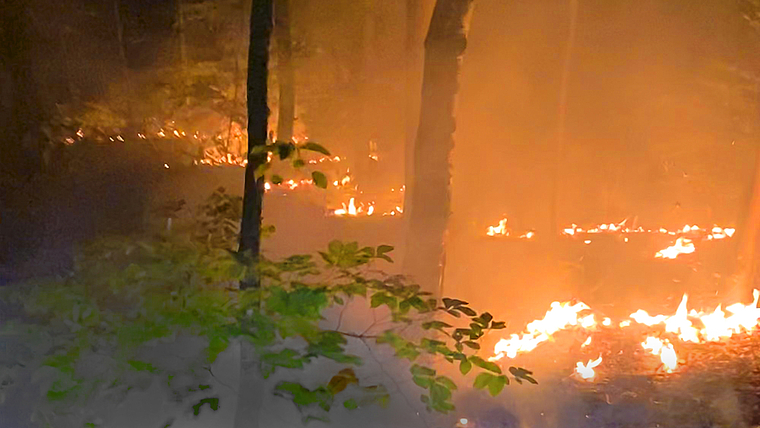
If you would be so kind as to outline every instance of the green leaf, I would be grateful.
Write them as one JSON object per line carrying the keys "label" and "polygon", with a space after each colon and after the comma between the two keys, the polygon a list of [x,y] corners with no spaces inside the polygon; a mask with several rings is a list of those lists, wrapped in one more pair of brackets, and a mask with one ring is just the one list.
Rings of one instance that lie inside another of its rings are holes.
{"label": "green leaf", "polygon": [[294,160],[293,161],[293,166],[296,170],[305,166],[305,162],[301,159],[296,159]]}
{"label": "green leaf", "polygon": [[370,300],[370,304],[371,308],[376,308],[382,305],[386,305],[391,309],[395,309],[398,303],[397,298],[389,295],[383,292],[379,292],[372,295]]}
{"label": "green leaf", "polygon": [[394,250],[394,248],[393,246],[385,245],[381,245],[377,247],[377,251],[376,252],[378,256],[388,253]]}
{"label": "green leaf", "polygon": [[344,407],[349,410],[353,410],[359,407],[355,399],[350,399],[343,402]]}
{"label": "green leaf", "polygon": [[508,381],[506,376],[496,376],[491,379],[488,384],[489,393],[494,397],[498,395],[501,392]]}
{"label": "green leaf", "polygon": [[215,335],[209,340],[209,345],[207,349],[207,362],[214,362],[220,353],[227,349],[228,345],[229,345],[228,338],[223,336]]}
{"label": "green leaf", "polygon": [[452,391],[444,385],[439,383],[434,383],[430,389],[431,393],[431,398],[434,402],[438,402],[448,400],[452,395]]}
{"label": "green leaf", "polygon": [[422,388],[427,389],[431,386],[433,382],[432,378],[428,377],[417,376],[413,376],[412,379],[414,383]]}
{"label": "green leaf", "polygon": [[291,156],[291,154],[295,152],[296,146],[291,142],[279,141],[275,143],[280,160],[284,160]]}
{"label": "green leaf", "polygon": [[413,375],[418,376],[435,376],[436,372],[434,369],[427,367],[414,364],[410,369],[410,371]]}
{"label": "green leaf", "polygon": [[478,343],[471,341],[464,341],[463,344],[471,348],[472,349],[480,349],[480,345]]}
{"label": "green leaf", "polygon": [[451,390],[455,390],[457,389],[457,385],[450,378],[443,376],[438,376],[435,380],[437,382],[442,384],[447,388]]}
{"label": "green leaf", "polygon": [[506,328],[506,323],[504,322],[492,322],[490,328],[493,329],[502,329]]}
{"label": "green leaf", "polygon": [[326,176],[321,172],[317,171],[313,171],[311,175],[315,185],[326,190],[328,183]]}
{"label": "green leaf", "polygon": [[481,358],[477,356],[473,356],[468,359],[474,364],[474,365],[486,370],[499,374],[503,373],[502,372],[499,366],[492,362],[486,361]]}
{"label": "green leaf", "polygon": [[304,358],[301,357],[298,352],[292,349],[284,349],[277,353],[270,353],[262,355],[261,359],[263,363],[269,364],[273,366],[288,368],[302,368],[304,364]]}
{"label": "green leaf", "polygon": [[444,328],[448,328],[453,327],[449,324],[441,321],[431,321],[422,324],[422,328],[426,330],[433,329],[437,330],[441,330]]}
{"label": "green leaf", "polygon": [[330,152],[324,147],[316,143],[310,142],[308,142],[302,145],[301,144],[301,149],[307,150],[320,153],[326,155],[326,156],[330,156]]}
{"label": "green leaf", "polygon": [[157,371],[157,369],[151,364],[146,362],[135,360],[129,360],[128,363],[133,370],[140,371],[147,371],[151,373],[153,373]]}
{"label": "green leaf", "polygon": [[483,389],[487,387],[491,381],[495,376],[490,374],[491,373],[480,373],[476,378],[473,384],[474,387],[478,389]]}
{"label": "green leaf", "polygon": [[271,180],[273,184],[277,185],[282,184],[283,180],[283,179],[281,176],[277,175],[272,175]]}
{"label": "green leaf", "polygon": [[194,415],[197,416],[199,415],[201,407],[205,404],[208,404],[213,411],[217,411],[219,407],[219,399],[215,397],[211,397],[209,398],[205,398],[200,400],[199,402],[192,406]]}
{"label": "green leaf", "polygon": [[471,362],[467,360],[463,360],[460,364],[460,371],[462,375],[466,375],[472,368],[472,364]]}

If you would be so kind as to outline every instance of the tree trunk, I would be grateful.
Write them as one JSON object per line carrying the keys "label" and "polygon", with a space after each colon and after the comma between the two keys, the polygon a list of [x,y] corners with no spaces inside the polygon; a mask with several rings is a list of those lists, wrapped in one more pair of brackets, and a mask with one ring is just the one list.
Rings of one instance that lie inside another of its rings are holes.
{"label": "tree trunk", "polygon": [[558,116],[557,142],[555,152],[554,164],[552,168],[552,187],[550,205],[550,226],[549,231],[552,239],[558,239],[560,226],[559,221],[559,207],[562,194],[561,181],[561,169],[564,161],[565,147],[566,116],[569,78],[572,55],[575,42],[578,10],[578,0],[570,0],[570,18],[568,39],[564,59],[561,80]]}
{"label": "tree trunk", "polygon": [[267,392],[265,388],[265,381],[261,375],[253,346],[245,340],[236,340],[234,346],[240,346],[240,382],[238,386],[238,401],[232,428],[258,428],[261,410],[265,396]]}
{"label": "tree trunk", "polygon": [[[189,91],[190,83],[188,77],[188,59],[186,37],[186,30],[183,4],[183,0],[177,0],[177,19],[179,35],[180,53],[180,59],[185,87],[185,91]],[[190,98],[187,94],[185,97],[185,105],[186,107],[190,105]]]}
{"label": "tree trunk", "polygon": [[413,180],[414,168],[413,168],[415,133],[419,116],[419,93],[416,88],[419,88],[420,73],[419,66],[421,62],[422,44],[419,36],[421,32],[421,25],[423,13],[422,8],[422,0],[406,0],[406,8],[405,71],[405,144],[404,156],[405,162],[404,181],[406,189],[404,197],[404,207],[411,207],[411,189]]}
{"label": "tree trunk", "polygon": [[128,60],[127,62],[126,52],[123,35],[124,31],[124,26],[123,21],[121,18],[121,11],[120,4],[119,0],[113,0],[114,10],[114,14],[116,30],[117,40],[119,48],[119,55],[124,67],[125,73],[128,66]]}
{"label": "tree trunk", "polygon": [[[268,133],[268,121],[267,88],[269,45],[272,28],[273,5],[271,0],[253,0],[250,30],[247,91],[248,113],[248,161],[245,172],[243,212],[239,250],[242,253],[249,253],[254,263],[258,261],[260,253],[260,237],[262,214],[262,200],[264,192],[264,177],[256,177],[256,170],[267,161],[266,153],[254,153],[255,148],[266,144]],[[259,285],[254,275],[242,284],[241,288]]]}
{"label": "tree trunk", "polygon": [[[251,14],[247,90],[248,116],[248,161],[245,171],[244,195],[239,252],[251,254],[253,264],[257,264],[260,254],[262,207],[264,191],[264,177],[256,177],[256,170],[267,161],[266,153],[254,153],[255,148],[266,144],[268,133],[268,119],[269,111],[267,101],[269,46],[273,23],[273,0],[253,0]],[[238,391],[238,401],[233,428],[258,428],[264,390],[264,384],[256,363],[253,349],[243,340],[240,344],[240,385]],[[256,271],[239,285],[241,290],[261,285]]]}
{"label": "tree trunk", "polygon": [[289,0],[275,0],[274,31],[277,50],[277,66],[279,89],[278,121],[276,138],[280,141],[291,141],[293,135],[295,112],[295,80],[292,59],[292,45],[289,8]]}
{"label": "tree trunk", "polygon": [[760,271],[757,258],[760,253],[760,212],[760,147],[757,151],[754,178],[752,188],[752,194],[749,201],[749,206],[746,214],[739,226],[738,233],[739,243],[737,292],[744,296],[750,292],[754,288],[760,288],[758,278]]}
{"label": "tree trunk", "polygon": [[446,228],[450,212],[451,189],[450,156],[454,144],[453,135],[455,128],[454,108],[457,93],[461,60],[466,48],[468,27],[474,0],[437,0],[425,42],[424,69],[419,122],[414,153],[411,204],[407,209],[409,216],[409,229],[404,269],[425,289],[440,295],[442,291],[443,268],[445,259],[444,244]]}

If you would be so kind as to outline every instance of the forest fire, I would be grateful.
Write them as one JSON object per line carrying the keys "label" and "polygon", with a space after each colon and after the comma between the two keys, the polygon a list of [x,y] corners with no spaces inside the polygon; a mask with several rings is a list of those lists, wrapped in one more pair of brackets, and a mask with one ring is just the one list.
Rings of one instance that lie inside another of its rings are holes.
{"label": "forest fire", "polygon": [[[721,305],[711,312],[699,311],[688,308],[688,295],[684,295],[678,307],[673,315],[650,315],[647,311],[640,309],[632,313],[629,319],[624,320],[612,327],[611,319],[605,317],[601,324],[597,323],[590,307],[581,302],[553,302],[543,318],[529,323],[523,333],[500,339],[494,348],[494,355],[489,360],[496,361],[506,358],[513,359],[522,354],[529,353],[545,342],[555,339],[555,335],[562,331],[569,330],[591,334],[607,335],[624,331],[633,338],[642,335],[643,341],[639,342],[642,349],[648,354],[658,357],[663,371],[667,373],[675,373],[684,362],[680,360],[677,351],[677,343],[704,345],[711,343],[721,343],[737,335],[751,335],[760,324],[760,309],[757,304],[760,299],[760,291],[754,290],[752,304],[733,303],[723,310]],[[601,366],[602,355],[597,359],[577,363],[574,372],[576,376],[585,381],[592,381],[596,375],[594,368]],[[591,346],[593,337],[589,335],[580,346],[580,350]]]}

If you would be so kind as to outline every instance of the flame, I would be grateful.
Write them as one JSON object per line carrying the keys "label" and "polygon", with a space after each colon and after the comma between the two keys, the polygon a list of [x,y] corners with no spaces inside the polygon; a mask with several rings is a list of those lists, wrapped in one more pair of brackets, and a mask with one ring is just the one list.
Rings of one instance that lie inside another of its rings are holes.
{"label": "flame", "polygon": [[[684,294],[678,307],[673,315],[649,315],[645,310],[640,309],[630,315],[630,319],[624,320],[616,325],[620,328],[628,327],[633,323],[653,329],[660,328],[660,332],[650,332],[641,344],[642,348],[659,358],[664,370],[669,373],[675,372],[679,364],[675,347],[671,340],[676,340],[687,343],[701,344],[726,340],[736,334],[751,334],[760,324],[760,290],[753,290],[753,302],[749,304],[735,303],[727,306],[719,305],[710,313],[688,308],[688,295]],[[553,302],[550,309],[543,318],[529,323],[522,334],[512,334],[507,338],[500,339],[494,348],[494,355],[488,360],[495,361],[505,358],[515,358],[520,354],[532,351],[542,343],[552,339],[557,332],[573,328],[585,331],[594,330],[597,325],[593,313],[587,314],[583,312],[591,309],[583,303]],[[593,370],[602,360],[598,360],[585,364],[577,363],[576,372],[583,380],[592,380],[594,376]],[[592,345],[592,336],[588,335],[579,348],[585,348]],[[603,326],[612,326],[612,319],[604,317],[602,321]],[[665,335],[669,338],[657,337]]]}
{"label": "flame", "polygon": [[[503,236],[501,237],[511,236],[511,230],[507,226],[508,219],[504,218],[499,220],[498,225],[494,226],[487,226],[486,236]],[[519,235],[519,239],[532,239],[535,235],[535,231],[531,230]]]}
{"label": "flame", "polygon": [[595,324],[593,314],[589,316],[579,317],[579,313],[591,309],[581,301],[573,305],[568,302],[562,303],[554,301],[543,319],[533,321],[526,326],[526,331],[520,335],[512,334],[509,339],[500,339],[494,349],[495,356],[491,357],[492,361],[499,360],[504,357],[515,358],[518,354],[532,351],[540,344],[550,339],[553,334],[561,330],[580,325],[584,328],[592,328]]}
{"label": "flame", "polygon": [[506,229],[507,219],[505,218],[498,221],[498,226],[488,226],[487,235],[492,236],[500,235],[505,236],[509,234],[507,227]]}
{"label": "flame", "polygon": [[655,254],[655,258],[662,258],[673,259],[677,258],[680,254],[690,254],[695,252],[695,247],[691,240],[683,237],[678,237],[674,244],[664,249],[659,251]]}
{"label": "flame", "polygon": [[671,373],[677,368],[678,360],[677,355],[671,343],[666,340],[660,339],[652,336],[648,336],[645,341],[641,343],[642,347],[653,355],[660,356],[660,359],[666,372]]}
{"label": "flame", "polygon": [[[688,297],[685,293],[674,316],[661,315],[649,316],[645,310],[639,310],[630,316],[637,322],[651,327],[658,324],[663,324],[668,333],[677,333],[679,339],[686,342],[699,343],[719,341],[743,332],[752,332],[758,325],[760,318],[760,309],[757,302],[760,298],[760,291],[753,290],[753,304],[745,305],[738,303],[733,304],[725,308],[731,314],[726,317],[726,312],[722,310],[722,305],[718,305],[716,309],[710,313],[699,312],[695,310],[688,311]],[[690,318],[697,320],[703,326],[700,328],[694,327]]]}
{"label": "flame", "polygon": [[602,356],[600,355],[598,359],[594,360],[589,360],[585,365],[581,362],[576,363],[575,373],[581,378],[585,380],[589,381],[593,380],[596,374],[594,369],[600,365],[602,361]]}

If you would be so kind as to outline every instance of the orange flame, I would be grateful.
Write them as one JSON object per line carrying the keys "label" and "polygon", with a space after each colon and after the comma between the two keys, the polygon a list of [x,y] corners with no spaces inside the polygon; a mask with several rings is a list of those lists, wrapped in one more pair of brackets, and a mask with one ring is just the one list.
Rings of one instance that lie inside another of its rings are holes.
{"label": "orange flame", "polygon": [[600,365],[602,361],[602,356],[600,355],[598,359],[594,360],[589,360],[585,365],[581,362],[576,363],[575,373],[582,379],[588,381],[592,381],[595,377],[596,373],[595,373],[594,369]]}

